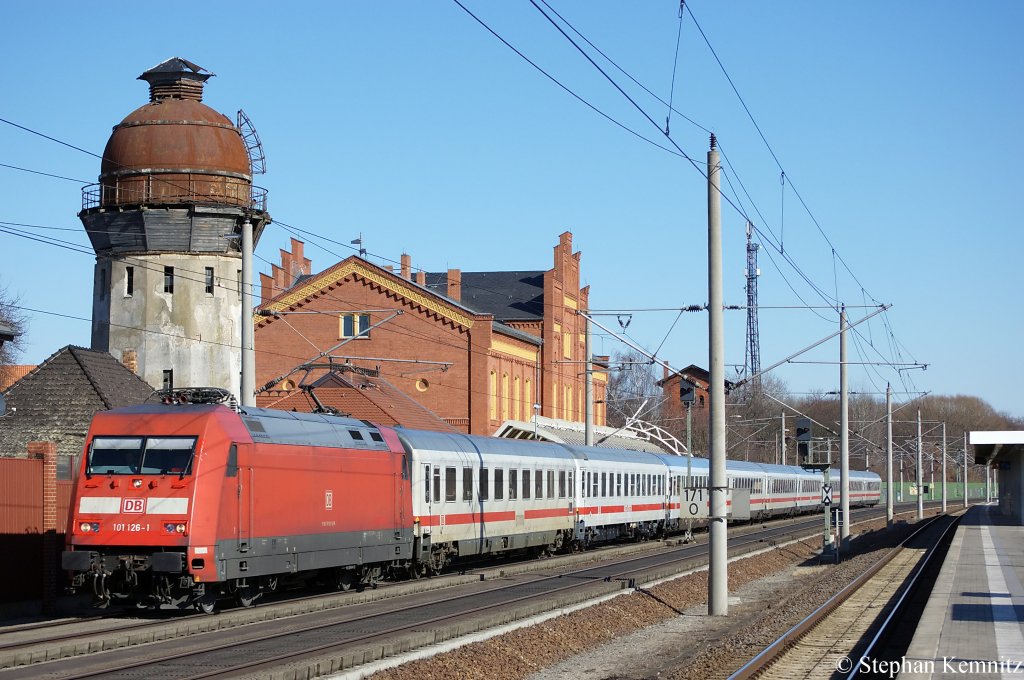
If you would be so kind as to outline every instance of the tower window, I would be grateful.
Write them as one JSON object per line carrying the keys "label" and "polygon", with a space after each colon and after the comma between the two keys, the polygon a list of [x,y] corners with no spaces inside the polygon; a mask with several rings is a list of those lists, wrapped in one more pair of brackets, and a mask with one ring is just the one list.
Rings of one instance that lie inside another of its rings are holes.
{"label": "tower window", "polygon": [[125,269],[125,297],[132,297],[134,292],[134,266],[127,266]]}
{"label": "tower window", "polygon": [[212,295],[214,292],[214,267],[205,267],[205,293]]}
{"label": "tower window", "polygon": [[174,293],[174,267],[170,266],[164,266],[164,293]]}
{"label": "tower window", "polygon": [[340,337],[346,338],[359,337],[369,338],[370,314],[347,314],[341,316],[341,332]]}
{"label": "tower window", "polygon": [[173,370],[163,370],[162,375],[162,383],[163,389],[168,391],[173,390]]}

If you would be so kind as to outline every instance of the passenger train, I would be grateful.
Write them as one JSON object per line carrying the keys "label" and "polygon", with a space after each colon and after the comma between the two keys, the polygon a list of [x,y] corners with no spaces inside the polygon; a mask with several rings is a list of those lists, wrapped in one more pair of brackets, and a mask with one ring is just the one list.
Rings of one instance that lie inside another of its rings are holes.
{"label": "passenger train", "polygon": [[[341,590],[382,578],[416,578],[441,572],[454,558],[525,550],[564,552],[615,539],[661,536],[707,519],[708,460],[682,457],[669,455],[385,427],[346,417],[249,408],[239,411],[217,404],[139,405],[97,413],[88,434],[70,510],[62,568],[72,573],[74,587],[91,588],[101,606],[115,599],[212,611],[220,600],[232,599],[246,606],[288,578],[327,578]],[[748,504],[751,519],[821,510],[821,477],[796,467],[729,461],[730,506]],[[881,479],[873,473],[851,472],[850,505],[878,504]]]}

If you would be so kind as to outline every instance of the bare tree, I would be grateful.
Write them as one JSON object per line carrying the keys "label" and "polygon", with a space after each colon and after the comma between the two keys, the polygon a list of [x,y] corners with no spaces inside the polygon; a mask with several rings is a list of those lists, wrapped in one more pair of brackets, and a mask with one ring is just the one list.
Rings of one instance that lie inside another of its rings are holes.
{"label": "bare tree", "polygon": [[606,394],[608,426],[622,427],[630,417],[640,413],[640,418],[652,422],[657,422],[659,415],[662,396],[658,387],[653,362],[635,349],[628,349],[621,352],[615,352],[611,362],[611,370]]}
{"label": "bare tree", "polygon": [[0,324],[10,329],[15,336],[13,340],[0,343],[0,367],[11,365],[23,349],[28,321],[27,317],[18,306],[19,298],[10,292],[5,286],[0,285]]}

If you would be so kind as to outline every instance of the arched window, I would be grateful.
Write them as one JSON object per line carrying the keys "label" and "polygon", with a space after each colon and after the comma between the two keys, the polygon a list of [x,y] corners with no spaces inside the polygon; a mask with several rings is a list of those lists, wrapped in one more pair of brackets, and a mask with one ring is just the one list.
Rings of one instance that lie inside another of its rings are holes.
{"label": "arched window", "polygon": [[520,379],[518,375],[513,378],[513,418],[516,420],[522,420],[522,399]]}
{"label": "arched window", "polygon": [[503,373],[502,380],[502,419],[507,421],[510,417],[510,407],[511,397],[510,392],[509,377],[507,373]]}
{"label": "arched window", "polygon": [[491,420],[497,420],[497,377],[495,371],[490,371],[489,376],[489,390],[488,394],[489,416]]}

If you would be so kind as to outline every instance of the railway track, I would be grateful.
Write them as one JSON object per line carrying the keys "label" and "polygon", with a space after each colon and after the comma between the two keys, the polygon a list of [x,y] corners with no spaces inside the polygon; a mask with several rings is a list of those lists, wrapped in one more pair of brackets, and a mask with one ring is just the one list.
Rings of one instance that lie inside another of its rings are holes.
{"label": "railway track", "polygon": [[[355,609],[375,608],[376,616],[388,608],[380,603],[383,598],[395,598],[394,608],[405,611],[422,599],[426,606],[438,607],[440,601],[454,598],[449,592],[481,583],[507,580],[531,571],[551,571],[549,579],[608,584],[602,587],[617,591],[630,584],[630,579],[669,579],[680,571],[706,564],[706,545],[679,546],[658,551],[654,543],[543,560],[509,563],[490,569],[424,581],[393,584],[376,591],[318,594],[295,600],[227,611],[216,618],[182,614],[170,621],[127,620],[113,627],[104,619],[102,632],[84,630],[81,622],[53,628],[55,634],[41,640],[37,634],[30,640],[13,640],[9,630],[0,635],[0,668],[33,664],[28,673],[0,672],[0,677],[35,677],[53,664],[37,664],[76,656],[87,662],[90,654],[102,650],[114,650],[123,655],[129,646],[187,647],[184,639],[202,632],[204,642],[212,635],[223,637],[231,648],[253,637],[271,643],[297,634],[297,628],[273,623],[288,617],[309,617],[310,613],[344,610],[332,625],[370,621],[360,616]],[[819,532],[818,518],[810,517],[763,529],[745,525],[729,539],[733,554],[747,553]],[[580,568],[571,566],[595,562],[611,553],[629,552],[646,549],[644,556],[619,558],[614,565]],[[58,673],[49,677],[85,677],[83,663],[74,663],[73,675]],[[859,518],[876,517],[885,510],[864,508],[854,515]],[[258,631],[276,626],[285,631],[282,636]],[[433,636],[408,643],[413,646],[436,642]],[[133,666],[152,664],[155,658],[142,656]],[[298,655],[316,654],[315,645],[306,647]],[[519,577],[520,586],[538,579]],[[440,627],[439,621],[429,625],[420,620],[418,626]],[[204,668],[220,667],[222,662],[212,665],[203,662]],[[443,589],[432,596],[422,591]],[[529,617],[529,610],[513,618]],[[470,618],[473,612],[465,611],[460,614]],[[317,623],[311,629],[326,630]],[[474,613],[483,618],[483,609]],[[355,657],[347,657],[349,662],[356,663]],[[349,646],[359,642],[350,638]],[[395,627],[392,636],[401,632]],[[100,672],[111,673],[110,667]],[[26,636],[25,628],[18,635]],[[160,657],[163,663],[166,651]]]}
{"label": "railway track", "polygon": [[[477,573],[393,585],[377,591],[312,596],[316,616],[309,614],[309,603],[281,603],[273,613],[244,608],[215,617],[185,617],[169,624],[126,622],[132,631],[106,635],[107,643],[98,644],[79,633],[69,636],[75,643],[35,643],[35,661],[115,649],[97,666],[92,656],[1,672],[0,677],[93,677],[98,674],[110,675],[119,663],[136,675],[159,659],[160,674],[151,677],[191,677],[186,669],[204,668],[201,678],[229,667],[240,669],[225,658],[244,656],[246,664],[279,665],[295,659],[326,655],[329,664],[349,666],[378,658],[384,654],[438,642],[438,630],[441,638],[533,616],[550,607],[554,598],[560,607],[616,594],[633,581],[665,578],[705,564],[706,545],[696,544],[621,559],[611,565],[577,568],[570,566],[600,559],[602,555],[593,553],[502,566]],[[819,520],[812,517],[744,536],[731,536],[732,553],[744,554],[819,531]],[[462,608],[446,616],[408,619],[409,610],[424,609],[433,613],[459,602],[484,596],[484,590],[509,593],[492,605]],[[398,591],[426,585],[436,588],[446,585],[444,592],[424,593]],[[343,642],[343,648],[322,645],[324,635]],[[871,509],[858,511],[859,517],[876,517],[885,510]],[[390,606],[381,602],[386,590],[395,601]],[[503,613],[497,619],[487,612],[514,610],[514,616]],[[401,618],[400,625],[388,625],[388,616]],[[133,651],[126,648],[147,642],[155,643]],[[189,636],[199,632],[209,633],[189,642]],[[463,625],[455,621],[460,618],[477,622]],[[513,595],[514,589],[526,589],[527,594]],[[538,571],[551,573],[527,576],[521,574]],[[381,640],[403,638],[394,644]],[[295,650],[282,654],[281,647]],[[559,595],[575,590],[580,594]],[[516,582],[494,585],[503,580]],[[363,596],[361,603],[352,596]]]}
{"label": "railway track", "polygon": [[734,673],[729,680],[756,678],[784,679],[833,677],[854,678],[863,668],[861,661],[880,658],[883,643],[901,619],[906,605],[933,555],[944,554],[940,548],[947,543],[959,521],[959,516],[941,515],[930,520],[892,551]]}

